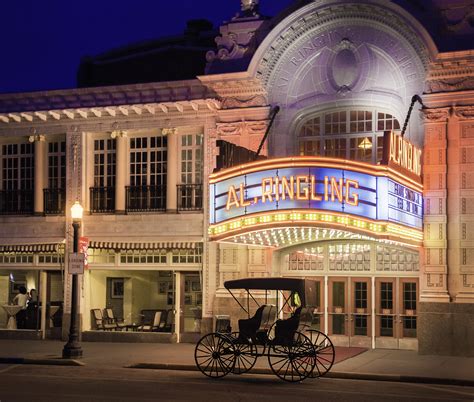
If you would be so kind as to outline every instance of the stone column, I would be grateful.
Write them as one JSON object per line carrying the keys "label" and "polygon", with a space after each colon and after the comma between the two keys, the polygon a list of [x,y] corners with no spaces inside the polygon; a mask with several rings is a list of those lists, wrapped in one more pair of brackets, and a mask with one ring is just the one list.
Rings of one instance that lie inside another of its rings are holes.
{"label": "stone column", "polygon": [[127,137],[126,132],[121,131],[119,132],[113,132],[112,134],[116,139],[116,170],[115,193],[115,212],[119,214],[124,214],[126,209],[125,200],[125,188],[127,181]]}
{"label": "stone column", "polygon": [[44,195],[43,190],[47,185],[47,152],[45,136],[43,135],[30,136],[30,141],[34,141],[34,204],[34,211],[35,215],[42,215],[44,212]]}
{"label": "stone column", "polygon": [[177,129],[163,129],[163,134],[167,136],[167,178],[166,187],[167,185],[166,194],[166,212],[177,212],[177,188],[179,171],[180,171],[178,163],[178,134]]}

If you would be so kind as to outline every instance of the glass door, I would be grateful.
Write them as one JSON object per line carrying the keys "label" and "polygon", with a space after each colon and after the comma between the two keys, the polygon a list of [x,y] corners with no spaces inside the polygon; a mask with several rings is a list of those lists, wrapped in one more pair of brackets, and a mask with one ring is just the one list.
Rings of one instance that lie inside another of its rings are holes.
{"label": "glass door", "polygon": [[416,349],[417,339],[417,316],[418,282],[416,278],[377,278],[376,281],[376,348],[411,349]]}
{"label": "glass door", "polygon": [[370,278],[351,278],[350,299],[350,345],[352,346],[371,347],[372,324],[371,307],[371,282]]}
{"label": "glass door", "polygon": [[180,289],[179,296],[179,336],[181,342],[194,339],[197,335],[199,338],[201,331],[202,309],[202,291],[201,274],[194,272],[182,272],[178,274],[180,279],[179,284]]}
{"label": "glass door", "polygon": [[347,293],[348,289],[347,282],[347,278],[329,278],[328,285],[328,327],[329,325],[328,331],[334,343],[343,346],[348,346],[348,300]]}
{"label": "glass door", "polygon": [[376,332],[375,336],[376,340],[376,348],[391,348],[398,349],[397,316],[398,311],[397,306],[398,302],[396,289],[397,285],[395,278],[376,278],[376,305],[375,309],[376,319]]}

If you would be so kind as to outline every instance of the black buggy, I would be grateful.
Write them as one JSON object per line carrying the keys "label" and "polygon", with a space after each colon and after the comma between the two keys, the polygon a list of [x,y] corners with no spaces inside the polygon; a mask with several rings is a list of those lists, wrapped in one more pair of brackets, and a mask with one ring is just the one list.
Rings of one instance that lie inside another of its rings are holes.
{"label": "black buggy", "polygon": [[[230,327],[220,332],[209,333],[201,338],[195,346],[195,362],[200,371],[207,376],[214,378],[222,377],[230,373],[241,374],[248,372],[254,365],[258,357],[266,356],[273,373],[283,380],[291,382],[301,381],[308,377],[314,378],[324,376],[333,365],[335,354],[332,342],[324,333],[311,328],[314,307],[316,303],[315,282],[310,280],[290,278],[249,278],[224,282],[224,286],[249,317],[238,321],[239,332],[231,332]],[[243,306],[232,291],[238,289],[247,291],[247,307]],[[291,316],[286,319],[276,319],[285,307],[293,309]],[[265,304],[260,305],[251,292],[259,292],[261,301],[263,290],[265,295]],[[250,298],[259,306],[253,317],[250,317]],[[268,304],[269,291],[276,305]],[[277,307],[281,296],[282,304],[279,311]]]}

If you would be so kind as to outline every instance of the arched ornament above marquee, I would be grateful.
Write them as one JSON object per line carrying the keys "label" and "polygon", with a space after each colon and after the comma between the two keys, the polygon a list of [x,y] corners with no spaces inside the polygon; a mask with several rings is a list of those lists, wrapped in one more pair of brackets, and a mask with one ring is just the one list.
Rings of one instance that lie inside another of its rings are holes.
{"label": "arched ornament above marquee", "polygon": [[[290,132],[295,116],[313,112],[315,106],[329,108],[357,104],[383,108],[392,112],[402,122],[414,93],[422,94],[426,74],[430,61],[436,57],[437,51],[435,44],[425,29],[414,17],[398,6],[385,1],[373,0],[361,2],[333,0],[314,1],[292,13],[280,22],[267,36],[256,51],[248,70],[250,76],[258,78],[267,90],[269,103],[284,106],[276,124],[279,135]],[[278,140],[279,146],[283,147],[285,142]],[[418,144],[422,138],[413,138]],[[286,152],[282,150],[276,154]]]}

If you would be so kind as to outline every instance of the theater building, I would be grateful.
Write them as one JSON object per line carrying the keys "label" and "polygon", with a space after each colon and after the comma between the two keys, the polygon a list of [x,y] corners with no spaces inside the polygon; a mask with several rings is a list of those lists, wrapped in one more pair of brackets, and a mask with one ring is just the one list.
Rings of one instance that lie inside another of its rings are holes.
{"label": "theater building", "polygon": [[[71,205],[78,200],[85,209],[81,229],[81,248],[88,253],[85,273],[79,277],[82,339],[185,341],[212,329],[215,315],[235,313],[223,285],[224,281],[244,277],[302,277],[317,280],[318,297],[314,325],[328,333],[335,344],[380,348],[415,349],[424,354],[474,355],[474,300],[474,92],[473,3],[461,0],[447,8],[443,1],[325,0],[296,2],[273,19],[260,15],[258,1],[241,1],[241,13],[223,24],[215,35],[208,25],[189,25],[186,35],[194,37],[192,49],[177,45],[197,68],[171,77],[118,74],[133,62],[151,63],[150,56],[172,65],[175,48],[159,43],[155,49],[127,48],[127,58],[117,51],[90,59],[81,65],[79,89],[0,95],[0,305],[8,304],[21,285],[40,290],[34,328],[6,329],[6,310],[0,311],[1,337],[51,337],[67,331],[70,314],[70,279],[67,255],[72,251]],[[124,320],[130,331],[103,331],[94,312],[108,308]],[[164,331],[144,333],[138,325],[146,314],[161,311]],[[418,94],[424,106],[411,100]]]}

